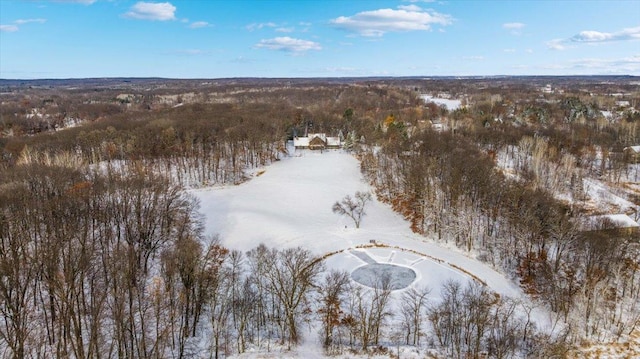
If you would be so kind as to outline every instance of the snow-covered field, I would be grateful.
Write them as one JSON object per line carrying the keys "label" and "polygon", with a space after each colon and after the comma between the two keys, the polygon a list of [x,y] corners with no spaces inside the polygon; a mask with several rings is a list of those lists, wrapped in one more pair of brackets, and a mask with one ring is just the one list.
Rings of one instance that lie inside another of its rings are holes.
{"label": "snow-covered field", "polygon": [[332,204],[346,195],[352,195],[357,191],[372,191],[360,174],[358,161],[350,154],[335,150],[322,152],[299,151],[288,157],[265,168],[265,172],[238,186],[199,189],[191,191],[201,200],[201,211],[205,216],[206,233],[213,235],[218,234],[226,247],[247,251],[262,243],[269,247],[280,248],[300,246],[319,255],[338,252],[327,259],[327,267],[351,271],[366,263],[351,252],[356,246],[369,245],[372,239],[389,248],[366,248],[357,250],[364,251],[378,262],[409,266],[417,272],[416,285],[428,285],[434,289],[447,279],[472,280],[471,274],[497,292],[511,297],[519,297],[523,294],[515,284],[485,264],[466,256],[454,248],[445,248],[412,232],[407,222],[387,205],[375,200],[367,204],[366,213],[360,228],[356,229],[350,218],[332,213]]}
{"label": "snow-covered field", "polygon": [[[403,269],[396,296],[408,287],[430,287],[430,300],[439,301],[442,284],[449,280],[457,281],[464,285],[471,281],[481,282],[500,294],[526,300],[520,288],[504,276],[487,265],[467,256],[455,248],[447,248],[412,232],[407,222],[387,205],[374,199],[368,203],[360,228],[356,229],[351,218],[332,213],[332,205],[346,195],[352,195],[357,191],[373,191],[360,174],[358,161],[350,154],[336,150],[323,152],[299,151],[259,171],[248,182],[235,186],[194,189],[190,191],[200,199],[207,234],[220,236],[222,243],[228,248],[247,251],[262,243],[269,247],[283,248],[300,246],[322,256],[328,255],[325,262],[327,269],[341,269],[352,273],[357,269],[372,264],[389,264]],[[315,334],[310,332],[305,341],[290,355],[304,357],[322,357],[321,345],[315,341]],[[550,330],[550,322],[543,310],[534,310],[538,328]],[[260,350],[239,357],[266,357]],[[406,273],[415,271],[415,277]],[[406,352],[406,357],[415,357]]]}
{"label": "snow-covered field", "polygon": [[431,102],[432,102],[438,105],[444,105],[449,111],[453,111],[461,107],[461,100],[451,99],[449,99],[434,97],[430,95],[422,95],[420,96],[426,103]]}

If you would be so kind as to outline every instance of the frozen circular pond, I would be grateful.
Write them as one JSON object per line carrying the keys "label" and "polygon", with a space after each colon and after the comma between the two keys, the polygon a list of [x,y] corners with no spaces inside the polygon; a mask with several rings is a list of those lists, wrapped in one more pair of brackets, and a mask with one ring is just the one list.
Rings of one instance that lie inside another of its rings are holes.
{"label": "frozen circular pond", "polygon": [[356,269],[350,274],[353,280],[361,284],[372,288],[379,287],[382,280],[386,277],[388,277],[390,281],[390,290],[397,290],[405,288],[412,284],[416,277],[416,273],[412,268],[385,263],[370,263]]}
{"label": "frozen circular pond", "polygon": [[446,293],[441,292],[444,284],[450,281],[456,281],[463,285],[474,280],[471,276],[463,272],[443,261],[415,251],[394,247],[372,246],[368,247],[350,248],[330,255],[325,259],[326,267],[349,272],[351,280],[367,287],[374,287],[388,274],[390,281],[390,290],[399,291],[414,287],[418,288],[426,287],[432,290],[430,297],[439,298]]}

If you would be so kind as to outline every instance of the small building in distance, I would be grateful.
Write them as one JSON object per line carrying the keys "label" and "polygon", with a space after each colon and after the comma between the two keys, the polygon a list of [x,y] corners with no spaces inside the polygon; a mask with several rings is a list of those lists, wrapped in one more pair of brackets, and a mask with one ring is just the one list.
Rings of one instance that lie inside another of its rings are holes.
{"label": "small building in distance", "polygon": [[309,134],[308,136],[302,137],[295,136],[293,140],[294,147],[297,149],[309,149],[314,150],[335,149],[339,149],[341,146],[341,142],[340,137],[330,137],[323,133],[316,133],[314,134]]}

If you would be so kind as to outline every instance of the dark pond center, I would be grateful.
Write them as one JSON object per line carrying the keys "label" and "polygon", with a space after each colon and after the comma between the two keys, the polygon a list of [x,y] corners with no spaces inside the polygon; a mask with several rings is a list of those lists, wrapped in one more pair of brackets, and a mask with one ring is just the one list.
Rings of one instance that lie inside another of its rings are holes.
{"label": "dark pond center", "polygon": [[416,279],[416,272],[410,268],[384,263],[370,263],[356,269],[350,274],[353,280],[363,285],[373,288],[377,287],[381,288],[384,281],[389,280],[389,289],[394,290],[402,289],[408,287]]}

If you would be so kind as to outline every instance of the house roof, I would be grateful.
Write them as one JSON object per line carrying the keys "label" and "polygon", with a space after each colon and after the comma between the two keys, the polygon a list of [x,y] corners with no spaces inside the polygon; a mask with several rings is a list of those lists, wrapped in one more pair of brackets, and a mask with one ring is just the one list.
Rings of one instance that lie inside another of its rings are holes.
{"label": "house roof", "polygon": [[321,138],[317,136],[315,137],[314,137],[309,141],[309,145],[326,145],[326,141]]}
{"label": "house roof", "polygon": [[311,145],[320,145],[333,146],[337,147],[341,145],[340,137],[329,137],[324,133],[313,133],[315,134],[310,134],[306,137],[294,137],[294,146],[299,147],[308,147]]}
{"label": "house roof", "polygon": [[326,137],[326,141],[328,146],[340,146],[340,138],[338,137]]}
{"label": "house roof", "polygon": [[309,137],[295,137],[293,143],[294,141],[294,146],[299,147],[308,147],[309,143]]}
{"label": "house roof", "polygon": [[322,141],[326,142],[326,134],[324,133],[311,133],[307,136],[311,139],[313,139],[315,137],[319,137]]}
{"label": "house roof", "polygon": [[633,146],[625,147],[624,150],[630,149],[635,152],[638,153],[640,153],[640,145],[635,145],[637,146]]}

